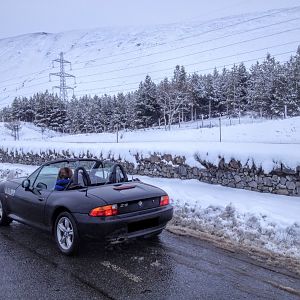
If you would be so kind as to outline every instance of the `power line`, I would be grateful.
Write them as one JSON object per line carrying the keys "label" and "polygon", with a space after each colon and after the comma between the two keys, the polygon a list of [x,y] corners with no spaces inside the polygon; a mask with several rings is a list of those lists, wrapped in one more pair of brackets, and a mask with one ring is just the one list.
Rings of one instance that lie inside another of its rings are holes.
{"label": "power line", "polygon": [[295,18],[275,23],[246,30],[236,33],[234,33],[223,36],[216,38],[206,40],[191,44],[173,48],[172,49],[164,50],[139,56],[115,61],[91,66],[87,66],[79,68],[75,68],[74,71],[84,69],[100,67],[104,66],[118,63],[123,62],[125,62],[138,59],[138,58],[142,58],[151,56],[164,53],[167,53],[181,49],[183,49],[194,46],[199,45],[210,42],[238,35],[266,28],[286,23],[297,20],[300,20],[299,16],[298,18]]}
{"label": "power line", "polygon": [[[215,66],[211,68],[202,69],[194,71],[195,72],[200,72],[212,70],[225,67],[237,65],[241,63],[243,63],[260,60],[265,58],[265,56],[261,57],[256,58],[233,63],[223,65]],[[139,82],[134,82],[126,84],[122,84],[113,86],[109,86],[100,88],[88,89],[84,90],[80,90],[78,91],[79,93],[85,91],[101,90],[114,87],[129,85],[136,85],[140,83],[142,81],[137,81]],[[275,56],[290,54],[295,53],[295,51],[288,51],[286,52],[285,52],[274,54],[274,56],[277,55]],[[154,81],[163,79],[165,77],[161,77],[159,78],[151,79]],[[114,91],[108,91],[110,92],[106,92],[106,93],[110,93]]]}
{"label": "power line", "polygon": [[[217,38],[204,41],[171,49],[158,52],[138,57],[144,57],[158,54],[185,48],[192,46],[209,42],[240,34],[248,32],[277,25],[292,21],[299,19],[300,18],[291,19],[284,21],[275,23],[259,27],[241,32],[228,35]],[[242,24],[255,20],[282,13],[282,10],[268,14],[243,21],[220,28],[213,29],[202,33],[173,40],[172,42],[178,41],[205,34],[211,32],[224,29],[228,27],[236,26]],[[37,72],[30,73],[20,76],[4,80],[5,81],[0,81],[0,83],[8,82],[17,78],[22,78],[27,76],[27,77],[31,75],[40,74],[46,71],[50,70],[50,67],[41,71]],[[77,64],[84,63],[98,60],[99,59],[109,58],[114,56],[118,56],[138,51],[140,50],[132,50],[134,51],[129,51],[105,57],[92,59],[88,61],[74,63]],[[145,49],[153,48],[169,43],[165,42],[166,43],[162,43],[144,48]],[[100,65],[94,66],[74,69],[77,70],[95,67],[99,66]],[[296,6],[298,7],[290,8],[283,11],[293,10],[296,8],[300,8],[300,6]],[[122,61],[127,61],[127,60],[136,59],[136,58],[130,58]],[[38,79],[48,78],[45,76]],[[118,61],[113,63],[122,62]],[[104,63],[100,66],[105,65]],[[15,84],[11,84],[11,86]]]}
{"label": "power line", "polygon": [[206,13],[201,14],[196,17],[185,19],[185,22],[194,20],[198,20],[200,16],[204,16],[211,15],[211,13],[217,12],[219,11],[223,11],[230,8],[239,6],[244,3],[249,1],[245,0],[247,1],[243,0],[245,1],[239,1],[235,3],[235,2],[231,5],[223,7],[213,10],[208,13],[204,12]]}
{"label": "power line", "polygon": [[[51,69],[52,68],[49,68],[45,69],[41,71],[30,73],[29,73],[19,76],[4,80],[5,81],[0,81],[0,83],[2,83],[17,79],[17,78],[21,78],[26,77],[37,74],[40,74],[47,71]],[[46,78],[49,76],[44,77]]]}
{"label": "power line", "polygon": [[[208,71],[221,68],[237,65],[243,63],[251,62],[266,58],[263,56],[261,57],[255,58],[242,61],[228,64],[216,66],[210,68],[194,70],[193,72],[201,72]],[[86,92],[105,89],[120,86],[124,86],[124,84],[121,85],[111,86],[99,88],[92,89],[80,90],[75,94],[80,97],[88,94],[86,93],[79,93],[87,91]],[[130,88],[128,89],[124,89],[110,90],[103,93],[106,94],[112,94],[128,92],[134,92],[136,91],[132,89],[134,88]],[[283,52],[274,54],[274,56],[278,56],[282,55],[291,54],[295,53],[295,51],[286,51],[288,52]],[[137,82],[136,82],[125,84],[128,85],[136,85],[140,83],[141,81]],[[154,81],[163,79],[161,78],[156,78],[151,80],[153,80]],[[28,96],[32,96],[32,93],[25,95]],[[21,95],[24,96],[24,95],[25,94]],[[34,93],[35,94],[38,92]]]}
{"label": "power line", "polygon": [[21,85],[25,86],[25,83],[28,82],[34,81],[46,78],[48,78],[48,76],[44,76],[39,78],[28,80],[24,80],[23,82],[15,83],[10,84],[5,86],[4,88],[3,86],[3,91],[8,87],[12,86]]}
{"label": "power line", "polygon": [[[213,67],[213,68],[200,69],[193,71],[196,72],[202,72],[212,70],[226,67],[231,66],[238,65],[238,64],[250,62],[255,61],[266,58],[265,55],[264,57],[260,57],[255,59],[252,59],[241,61],[237,63],[224,64],[217,66]],[[292,54],[296,52],[294,51],[288,51],[286,52],[278,53],[273,55],[273,56],[277,56],[281,55]]]}
{"label": "power line", "polygon": [[[277,47],[286,45],[294,43],[299,43],[299,41],[295,41],[291,42],[279,44],[271,47],[266,47],[258,49],[237,53],[230,55],[215,58],[207,60],[200,61],[193,63],[183,65],[186,67],[195,65],[199,65],[199,64],[218,60],[226,58],[234,57],[238,55],[242,55],[251,53],[264,50],[276,48]],[[80,82],[81,84],[88,83],[100,82],[125,78],[128,78],[141,75],[141,76],[145,76],[145,72],[142,73],[134,74],[123,76],[106,79],[100,80],[96,80],[90,81]],[[20,88],[18,89],[26,89],[44,84],[46,84],[49,82],[43,82],[31,85]],[[158,70],[151,72],[152,73],[172,70],[175,68],[166,68]],[[13,90],[5,91],[8,92],[14,92],[15,90],[14,88]],[[291,51],[292,54],[296,51]],[[125,71],[129,68],[124,68]],[[90,75],[85,76],[89,78]],[[102,72],[104,73],[99,73],[102,74],[107,72]],[[206,50],[209,51],[211,50]],[[153,63],[148,63],[151,64]]]}
{"label": "power line", "polygon": [[[278,11],[273,12],[262,16],[252,18],[242,21],[225,26],[221,28],[217,28],[211,29],[201,33],[183,37],[166,42],[161,43],[143,48],[143,50],[151,49],[154,48],[169,44],[175,42],[204,35],[208,33],[209,33],[221,30],[239,25],[247,23],[253,21],[258,20],[284,12],[291,10],[294,10],[300,8],[300,6],[296,6],[296,7],[286,9]],[[98,58],[92,59],[87,61],[83,61],[75,62],[73,65],[81,64],[86,63],[92,62],[97,60],[109,58],[123,55],[140,51],[140,49],[130,50],[132,51],[123,52],[118,54],[114,54]],[[204,23],[200,23],[201,26],[206,23],[208,22],[202,22]]]}
{"label": "power line", "polygon": [[[207,40],[200,42],[175,48],[154,53],[143,56],[136,57],[110,63],[102,64],[101,66],[107,65],[130,60],[145,57],[151,56],[152,55],[164,53],[174,51],[180,49],[186,48],[192,46],[209,42],[237,35],[242,34],[260,29],[261,29],[281,24],[289,22],[296,20],[299,20],[300,18],[294,18],[287,20],[283,21],[274,23],[267,25],[254,28],[241,32],[231,34],[212,39]],[[4,87],[5,88],[16,85],[15,82]],[[44,77],[37,78],[36,80],[39,79],[43,79],[48,77],[46,76],[42,76]],[[76,70],[85,69],[90,67],[86,67],[84,68],[78,68],[74,70]],[[93,73],[92,75],[80,76],[78,78],[89,76],[93,76]],[[34,73],[29,73],[31,74],[35,74],[43,72],[44,71],[42,71]],[[99,65],[95,66],[90,66],[93,67],[98,67]],[[99,73],[94,74],[98,76]],[[23,84],[24,84],[26,80],[22,83]],[[47,69],[43,70],[46,71]],[[35,79],[31,80],[32,81]]]}
{"label": "power line", "polygon": [[[224,48],[227,47],[244,43],[260,39],[267,37],[274,36],[280,34],[297,30],[299,30],[300,28],[294,28],[292,29],[291,29],[262,36],[233,43],[221,46],[203,50],[195,53],[192,53],[176,57],[152,62],[140,65],[130,67],[122,68],[104,72],[91,74],[80,76],[78,76],[78,78],[85,77],[90,77],[94,76],[99,75],[116,72],[130,69],[140,67],[156,64],[162,62],[173,60],[199,54]],[[45,83],[42,83],[44,82],[32,85],[26,87],[22,87],[22,90],[23,89],[40,85]],[[1,88],[4,89],[8,87],[9,86],[5,86]],[[38,79],[42,79],[46,77],[40,77],[42,78],[38,78]],[[12,91],[5,91],[7,92],[11,92],[15,90],[10,90]],[[193,65],[194,64],[189,64],[185,66]],[[20,84],[24,84],[24,82],[22,83],[18,83]],[[273,47],[269,47],[267,48],[271,48]],[[166,70],[168,69],[163,69]]]}
{"label": "power line", "polygon": [[6,93],[17,91],[22,89],[22,90],[37,86],[43,85],[44,84],[48,84],[49,82],[48,80],[47,82],[43,82],[27,86],[21,87],[23,88],[18,88],[6,91],[4,92],[8,92]]}
{"label": "power line", "polygon": [[[165,59],[144,64],[130,67],[122,68],[109,71],[107,71],[99,73],[99,72],[91,74],[79,76],[76,78],[88,77],[92,77],[98,75],[106,74],[115,72],[122,71],[135,68],[147,66],[158,63],[172,60],[198,54],[220,49],[234,45],[236,45],[259,39],[284,33],[291,31],[297,30],[300,28],[293,28],[295,29],[291,29],[266,35],[259,37],[229,44],[223,46],[212,48],[200,51],[200,52],[189,54],[178,57]],[[23,87],[21,88],[24,89],[44,84],[44,82],[40,83],[39,83]],[[10,85],[2,87],[0,88],[3,90],[12,85],[10,83]],[[49,77],[44,76],[40,78],[35,79],[37,80],[47,78]],[[12,89],[14,90],[4,91],[7,92],[12,92],[16,89]],[[14,84],[16,85],[20,84],[24,84],[24,82]],[[166,69],[161,70],[163,71],[171,69],[170,68]],[[274,48],[272,47],[268,47],[269,49]],[[185,66],[188,66],[193,64],[189,64]],[[128,76],[124,76],[124,78],[126,77]]]}
{"label": "power line", "polygon": [[[209,30],[208,31],[180,38],[154,45],[143,48],[143,50],[145,50],[155,48],[160,46],[187,39],[199,36],[208,33],[216,31],[221,30],[235,26],[264,18],[285,12],[293,10],[298,9],[300,8],[300,6],[296,6],[294,7],[285,9],[277,10],[274,12],[260,16],[252,18],[222,27],[223,28],[217,28]],[[81,64],[91,62],[97,60],[114,57],[123,55],[140,51],[140,49],[136,49],[134,50],[128,51],[117,54],[113,54],[108,56],[97,58],[86,61],[81,61],[73,63],[73,65]],[[29,73],[19,76],[1,81],[0,82],[1,83],[7,82],[19,78],[27,77],[33,75],[42,73],[50,70],[52,68],[48,68],[38,72]],[[200,23],[200,25],[207,23],[207,20],[206,22]],[[46,77],[47,76],[39,78],[48,78]]]}
{"label": "power line", "polygon": [[[244,52],[241,52],[225,56],[200,61],[192,63],[186,64],[183,66],[186,67],[196,65],[209,62],[227,58],[243,55],[260,51],[264,50],[268,50],[271,49],[296,43],[300,43],[300,39],[299,41],[294,41],[275,45],[270,47],[266,47],[258,49],[248,51]],[[144,76],[145,72],[141,73],[139,73],[122,76],[97,80],[89,81],[84,81],[78,82],[81,84],[90,83],[101,82],[106,81],[119,79],[128,78],[139,76]],[[174,70],[174,67],[170,68],[166,68],[153,71],[149,73],[154,73],[166,71]]]}
{"label": "power line", "polygon": [[91,77],[93,76],[105,74],[132,69],[136,69],[135,68],[147,66],[163,62],[174,60],[176,59],[188,57],[199,54],[203,54],[203,53],[217,50],[225,48],[232,46],[241,44],[257,40],[268,37],[274,36],[285,33],[295,31],[300,29],[300,27],[299,27],[291,29],[278,32],[250,39],[232,43],[221,46],[216,47],[196,52],[183,55],[171,58],[163,59],[164,60],[153,61],[149,63],[127,67],[106,71],[99,73],[99,72],[87,75],[78,76],[78,78],[87,77]]}
{"label": "power line", "polygon": [[[45,81],[47,82],[41,82],[34,84],[22,87],[17,88],[10,90],[5,90],[6,87],[8,87],[8,86],[2,87],[3,91],[7,93],[14,92],[19,91],[17,90],[22,90],[38,86],[48,84],[49,81]],[[75,81],[75,76],[71,75],[67,73],[65,73],[66,75],[66,77],[73,77]],[[49,75],[60,75],[60,73],[52,73]],[[18,82],[20,83],[15,83],[14,85],[24,84],[24,82]],[[45,76],[46,77],[37,78],[36,80],[45,78],[48,78],[48,75],[47,77]],[[61,62],[58,60],[53,60],[59,62]],[[70,63],[66,61],[65,61],[65,63]],[[61,87],[56,87],[59,88]],[[8,85],[10,86],[12,85]],[[71,89],[73,89],[72,87]]]}

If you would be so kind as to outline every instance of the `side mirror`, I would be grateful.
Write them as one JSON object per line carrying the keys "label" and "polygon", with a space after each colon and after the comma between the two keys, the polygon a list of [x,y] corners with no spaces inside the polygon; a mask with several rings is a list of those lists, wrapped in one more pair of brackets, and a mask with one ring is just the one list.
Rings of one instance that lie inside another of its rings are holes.
{"label": "side mirror", "polygon": [[40,190],[47,189],[47,185],[45,183],[39,182],[36,187],[39,191]]}
{"label": "side mirror", "polygon": [[22,187],[26,190],[29,190],[30,184],[30,180],[29,179],[25,179],[22,183]]}

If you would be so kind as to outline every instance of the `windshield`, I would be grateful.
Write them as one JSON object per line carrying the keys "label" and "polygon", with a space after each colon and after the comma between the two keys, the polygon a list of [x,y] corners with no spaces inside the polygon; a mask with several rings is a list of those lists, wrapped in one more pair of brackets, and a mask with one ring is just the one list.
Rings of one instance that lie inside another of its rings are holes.
{"label": "windshield", "polygon": [[[90,178],[91,182],[92,185],[101,184],[102,184],[106,183],[108,179],[112,169],[113,163],[109,162],[103,162],[95,160],[79,160],[77,161],[63,161],[58,163],[54,163],[48,166],[48,169],[50,166],[53,171],[52,173],[57,175],[62,168],[68,168],[72,171],[73,175],[75,170],[79,167],[84,167],[84,168],[87,172]],[[82,174],[83,173],[79,172],[78,177],[79,184],[84,182],[83,181]]]}
{"label": "windshield", "polygon": [[124,182],[128,181],[126,174],[121,165],[108,161],[102,161],[90,159],[83,160],[79,159],[80,160],[63,161],[47,164],[42,166],[29,176],[30,184],[31,188],[62,191],[62,190],[78,188],[94,185],[98,185]]}

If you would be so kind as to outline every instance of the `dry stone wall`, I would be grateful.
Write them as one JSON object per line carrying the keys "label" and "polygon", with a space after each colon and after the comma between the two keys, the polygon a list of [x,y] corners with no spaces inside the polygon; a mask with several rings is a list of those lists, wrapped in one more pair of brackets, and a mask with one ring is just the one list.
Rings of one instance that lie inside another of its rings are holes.
{"label": "dry stone wall", "polygon": [[[214,184],[219,184],[230,187],[262,192],[273,193],[283,195],[300,196],[300,166],[294,170],[287,168],[283,165],[269,173],[264,173],[262,169],[253,165],[242,165],[239,161],[232,159],[230,162],[226,163],[223,158],[220,158],[218,165],[214,165],[197,157],[194,158],[200,163],[198,167],[187,165],[185,157],[175,156],[164,154],[163,155],[154,153],[148,157],[144,157],[138,154],[135,155],[135,164],[131,162],[125,161],[120,158],[109,157],[105,159],[110,159],[123,164],[129,174],[157,177],[188,179],[196,179],[203,182]],[[29,153],[17,152],[0,149],[0,158],[1,162],[17,163],[35,165],[39,165],[47,161],[57,159],[78,157],[68,151],[56,152],[50,150],[46,152],[34,153]],[[79,157],[85,158],[96,158],[92,153],[86,152]],[[104,159],[103,157],[96,157],[100,159]]]}

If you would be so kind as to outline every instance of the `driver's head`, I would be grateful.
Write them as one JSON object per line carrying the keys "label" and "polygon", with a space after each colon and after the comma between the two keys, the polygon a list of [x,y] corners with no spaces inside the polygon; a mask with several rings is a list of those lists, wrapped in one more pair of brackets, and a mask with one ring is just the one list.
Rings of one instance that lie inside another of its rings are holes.
{"label": "driver's head", "polygon": [[64,167],[59,170],[59,174],[58,175],[59,179],[70,179],[73,175],[73,173],[71,169],[67,167]]}

